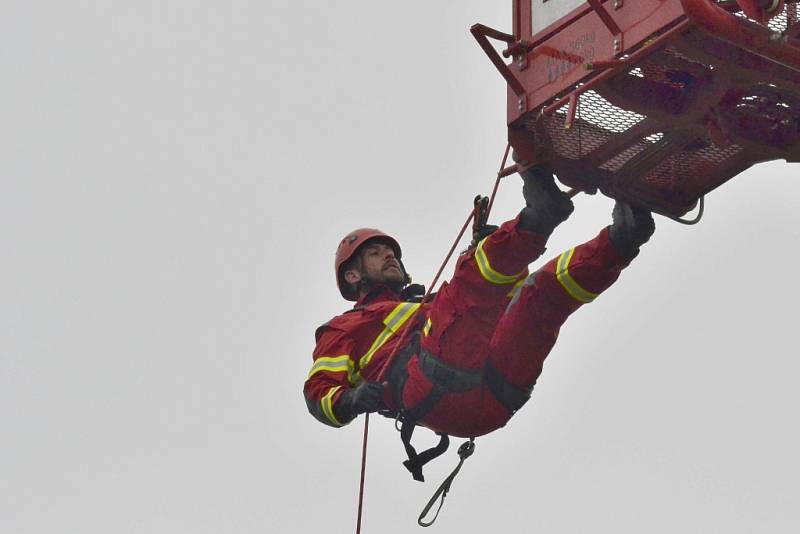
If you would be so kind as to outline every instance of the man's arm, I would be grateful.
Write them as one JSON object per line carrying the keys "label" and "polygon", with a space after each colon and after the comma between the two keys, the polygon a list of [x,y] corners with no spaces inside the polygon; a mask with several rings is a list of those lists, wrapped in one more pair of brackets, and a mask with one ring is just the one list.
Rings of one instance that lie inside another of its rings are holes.
{"label": "man's arm", "polygon": [[344,331],[325,325],[318,332],[318,341],[314,353],[314,362],[304,385],[304,394],[309,412],[319,421],[329,426],[340,427],[352,421],[358,414],[377,411],[382,401],[383,385],[379,383],[363,381],[356,385],[354,372],[355,360],[354,352],[355,343]]}
{"label": "man's arm", "polygon": [[354,385],[355,375],[355,357],[354,353],[355,343],[344,331],[328,326],[322,326],[317,333],[317,345],[313,354],[313,363],[304,385],[304,394],[309,412],[319,421],[329,426],[340,427],[350,422],[354,416],[347,418],[338,407],[344,393]]}

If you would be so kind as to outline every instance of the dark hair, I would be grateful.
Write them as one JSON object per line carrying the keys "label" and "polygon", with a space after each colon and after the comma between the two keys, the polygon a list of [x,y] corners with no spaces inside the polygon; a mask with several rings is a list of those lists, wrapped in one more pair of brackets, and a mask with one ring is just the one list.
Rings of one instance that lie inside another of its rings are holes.
{"label": "dark hair", "polygon": [[343,264],[340,271],[342,274],[342,280],[356,296],[358,296],[361,283],[353,284],[347,282],[343,274],[350,270],[356,270],[361,272],[363,265],[362,254],[362,248],[360,247],[351,257],[348,261]]}

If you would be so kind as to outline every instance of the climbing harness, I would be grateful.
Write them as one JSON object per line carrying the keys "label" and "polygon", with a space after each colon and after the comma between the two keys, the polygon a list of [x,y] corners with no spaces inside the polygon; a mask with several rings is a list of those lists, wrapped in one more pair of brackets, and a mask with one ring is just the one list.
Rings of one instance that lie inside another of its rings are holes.
{"label": "climbing harness", "polygon": [[449,437],[445,434],[439,434],[440,439],[438,444],[422,452],[418,453],[411,443],[411,438],[417,423],[430,409],[438,398],[430,400],[432,395],[409,411],[404,408],[402,398],[402,392],[408,377],[407,364],[414,355],[420,354],[420,336],[419,325],[415,325],[415,330],[411,342],[398,353],[390,370],[387,378],[391,388],[391,393],[398,410],[396,414],[385,414],[395,417],[395,427],[399,430],[402,442],[408,458],[403,464],[417,481],[424,482],[424,477],[422,471],[424,465],[443,454],[449,448]]}
{"label": "climbing harness", "polygon": [[[519,410],[531,396],[532,388],[521,388],[510,383],[488,361],[483,371],[465,370],[446,364],[433,354],[420,346],[420,333],[418,329],[413,333],[412,341],[398,353],[388,375],[388,379],[395,404],[399,409],[395,417],[408,458],[403,464],[417,481],[424,482],[423,466],[445,452],[450,444],[447,434],[438,434],[440,439],[437,445],[420,453],[416,451],[411,442],[414,429],[417,425],[438,403],[445,393],[463,393],[486,385],[492,395],[512,414]],[[408,363],[413,356],[418,357],[420,370],[433,386],[428,394],[417,404],[411,408],[404,406],[402,392],[408,377]]]}

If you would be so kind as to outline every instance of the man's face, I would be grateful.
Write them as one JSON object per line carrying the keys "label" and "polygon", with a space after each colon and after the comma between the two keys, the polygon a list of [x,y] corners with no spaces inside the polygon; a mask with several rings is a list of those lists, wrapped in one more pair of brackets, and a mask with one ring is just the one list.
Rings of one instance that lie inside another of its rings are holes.
{"label": "man's face", "polygon": [[380,241],[375,241],[366,244],[359,252],[361,259],[361,276],[369,279],[376,283],[400,284],[404,283],[405,275],[396,256],[392,247],[385,243]]}

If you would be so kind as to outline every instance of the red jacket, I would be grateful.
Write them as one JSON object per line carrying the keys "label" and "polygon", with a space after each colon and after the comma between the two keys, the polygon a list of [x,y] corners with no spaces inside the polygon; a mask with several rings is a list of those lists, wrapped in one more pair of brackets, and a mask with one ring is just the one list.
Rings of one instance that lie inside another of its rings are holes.
{"label": "red jacket", "polygon": [[[336,405],[344,390],[355,386],[363,380],[376,380],[388,358],[408,327],[415,323],[420,304],[402,301],[394,291],[384,287],[378,287],[356,303],[353,309],[332,319],[316,330],[317,344],[313,354],[314,362],[304,386],[304,394],[310,413],[320,421],[330,426],[339,427],[351,422],[336,415]],[[393,408],[389,392],[386,387],[385,408]],[[405,336],[404,343],[410,342],[410,332]]]}

